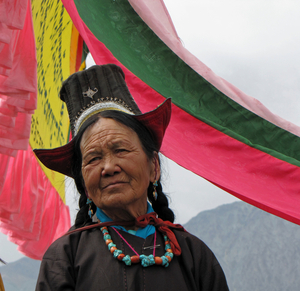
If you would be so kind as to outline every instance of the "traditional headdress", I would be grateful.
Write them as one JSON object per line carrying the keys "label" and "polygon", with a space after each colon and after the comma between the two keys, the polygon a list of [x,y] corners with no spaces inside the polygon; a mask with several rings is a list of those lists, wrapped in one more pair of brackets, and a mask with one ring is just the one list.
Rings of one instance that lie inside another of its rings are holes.
{"label": "traditional headdress", "polygon": [[65,80],[60,91],[60,98],[66,103],[70,121],[73,139],[65,145],[54,149],[35,149],[34,152],[39,159],[46,167],[66,175],[72,177],[72,166],[74,151],[74,146],[78,132],[85,121],[97,113],[108,110],[114,110],[123,112],[131,115],[148,129],[158,148],[160,149],[165,131],[169,123],[171,114],[171,102],[169,98],[155,110],[142,114],[130,93],[125,82],[125,77],[121,68],[113,64],[99,66],[94,66],[86,70],[75,73]]}

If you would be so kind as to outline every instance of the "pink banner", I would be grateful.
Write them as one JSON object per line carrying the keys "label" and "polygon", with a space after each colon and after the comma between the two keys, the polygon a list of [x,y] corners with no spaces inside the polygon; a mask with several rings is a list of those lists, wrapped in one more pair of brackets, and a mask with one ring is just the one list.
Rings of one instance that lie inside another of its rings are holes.
{"label": "pink banner", "polygon": [[31,127],[31,115],[36,108],[37,100],[37,66],[35,41],[31,13],[31,0],[20,0],[14,1],[6,0],[0,2],[0,137],[0,231],[7,234],[9,240],[19,245],[19,250],[29,257],[36,259],[41,259],[48,246],[59,236],[66,232],[70,227],[70,219],[69,208],[64,203],[43,172],[35,157],[29,144],[29,139]]}

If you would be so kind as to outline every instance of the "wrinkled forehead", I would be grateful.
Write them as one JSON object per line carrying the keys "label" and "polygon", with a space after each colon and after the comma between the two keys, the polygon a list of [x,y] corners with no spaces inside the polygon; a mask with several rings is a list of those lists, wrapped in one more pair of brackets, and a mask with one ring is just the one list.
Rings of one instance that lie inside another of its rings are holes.
{"label": "wrinkled forehead", "polygon": [[80,144],[81,151],[87,147],[91,147],[98,144],[103,145],[110,146],[110,147],[114,144],[119,144],[131,142],[140,142],[137,133],[129,127],[111,118],[100,117],[99,119],[85,130],[82,136]]}

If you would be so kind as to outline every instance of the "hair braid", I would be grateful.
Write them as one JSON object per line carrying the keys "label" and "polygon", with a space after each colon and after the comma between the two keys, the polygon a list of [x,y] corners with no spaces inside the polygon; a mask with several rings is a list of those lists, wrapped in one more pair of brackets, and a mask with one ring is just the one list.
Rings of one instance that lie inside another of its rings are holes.
{"label": "hair braid", "polygon": [[[87,202],[87,198],[85,194],[84,192],[84,194],[80,194],[79,204],[79,208],[80,208],[76,216],[75,223],[75,228],[81,227],[84,226],[84,225],[92,222],[92,220],[89,216],[88,213],[89,209],[89,205],[85,202]],[[92,202],[91,206],[94,213],[95,213],[96,209],[96,207],[94,203]]]}
{"label": "hair braid", "polygon": [[160,180],[157,181],[158,185],[159,186],[156,186],[157,195],[157,199],[155,200],[153,196],[153,194],[154,188],[152,183],[151,182],[148,188],[148,198],[151,203],[154,210],[162,220],[166,220],[172,222],[173,224],[175,217],[173,212],[169,207],[169,202],[167,196],[163,193],[162,188],[162,186]]}

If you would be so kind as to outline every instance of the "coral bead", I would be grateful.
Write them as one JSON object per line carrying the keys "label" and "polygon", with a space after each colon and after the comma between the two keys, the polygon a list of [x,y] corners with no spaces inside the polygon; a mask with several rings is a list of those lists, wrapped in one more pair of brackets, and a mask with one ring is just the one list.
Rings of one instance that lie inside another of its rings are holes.
{"label": "coral bead", "polygon": [[115,247],[111,247],[110,250],[111,253],[114,253],[115,249],[116,250],[118,249]]}
{"label": "coral bead", "polygon": [[160,265],[162,264],[162,260],[161,257],[155,257],[154,260],[155,260],[155,264]]}
{"label": "coral bead", "polygon": [[105,242],[107,246],[108,244],[114,242],[110,239],[107,239]]}
{"label": "coral bead", "polygon": [[131,256],[131,262],[134,263],[139,263],[140,261],[140,257],[136,255],[135,256]]}
{"label": "coral bead", "polygon": [[117,259],[121,261],[122,261],[122,259],[126,256],[123,254],[119,254],[121,255],[118,255]]}
{"label": "coral bead", "polygon": [[172,249],[167,249],[166,252],[168,252],[172,253]]}
{"label": "coral bead", "polygon": [[169,241],[165,241],[165,245],[169,244],[170,242]]}

